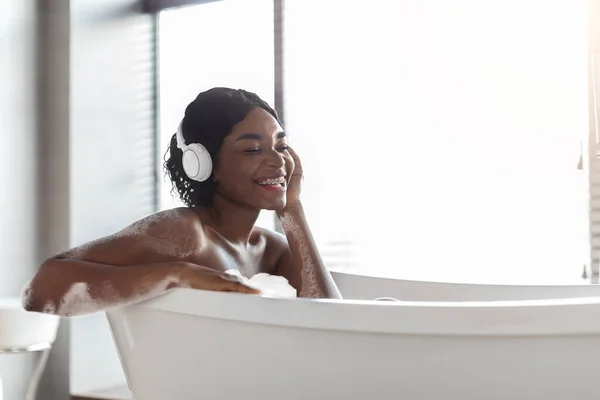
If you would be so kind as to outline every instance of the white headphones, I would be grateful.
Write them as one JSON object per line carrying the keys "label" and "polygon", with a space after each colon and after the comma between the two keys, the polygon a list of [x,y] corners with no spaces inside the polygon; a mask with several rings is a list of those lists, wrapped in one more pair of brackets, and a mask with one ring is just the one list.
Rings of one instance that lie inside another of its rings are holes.
{"label": "white headphones", "polygon": [[184,171],[190,179],[200,182],[206,181],[210,176],[212,172],[212,159],[207,149],[202,145],[198,143],[194,143],[186,145],[183,135],[182,128],[183,120],[177,129],[176,138],[178,148],[182,150],[182,163]]}

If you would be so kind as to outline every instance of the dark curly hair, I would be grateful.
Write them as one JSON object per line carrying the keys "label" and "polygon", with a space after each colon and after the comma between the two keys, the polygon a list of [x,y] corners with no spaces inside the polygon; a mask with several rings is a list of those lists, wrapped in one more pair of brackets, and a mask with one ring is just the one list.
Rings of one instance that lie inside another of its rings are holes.
{"label": "dark curly hair", "polygon": [[[243,120],[254,108],[259,107],[268,112],[281,124],[277,112],[272,108],[256,94],[244,90],[216,87],[201,93],[186,108],[182,126],[182,132],[186,144],[199,143],[205,146],[212,158],[214,167],[217,161],[219,152],[225,137],[233,130],[234,126]],[[169,147],[165,155],[164,168],[172,183],[173,187],[172,192],[176,189],[180,198],[188,207],[201,206],[212,207],[216,185],[211,177],[203,182],[199,182],[189,179],[183,170],[182,161],[182,150],[177,147],[176,133],[171,138]]]}

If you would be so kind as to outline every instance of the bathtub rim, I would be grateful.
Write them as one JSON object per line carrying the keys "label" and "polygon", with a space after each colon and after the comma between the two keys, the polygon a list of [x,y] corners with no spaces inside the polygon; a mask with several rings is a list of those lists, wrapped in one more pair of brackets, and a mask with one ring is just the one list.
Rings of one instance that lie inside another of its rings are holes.
{"label": "bathtub rim", "polygon": [[600,297],[587,297],[560,299],[460,302],[418,302],[412,301],[384,302],[361,300],[343,300],[288,298],[176,288],[166,292],[150,300],[106,311],[111,324],[137,310],[152,310],[215,319],[292,328],[371,333],[408,335],[477,337],[482,336],[545,336],[600,335]]}
{"label": "bathtub rim", "polygon": [[421,285],[442,286],[456,288],[482,288],[496,290],[517,289],[515,290],[548,289],[563,289],[567,290],[575,288],[588,287],[598,287],[600,297],[600,284],[595,284],[590,282],[577,284],[573,283],[563,284],[558,284],[552,283],[546,284],[542,283],[538,284],[524,283],[512,283],[468,282],[418,279],[410,278],[404,278],[397,276],[387,276],[383,273],[376,273],[331,269],[330,272],[333,277],[347,275],[362,278],[376,280],[402,281],[408,284]]}

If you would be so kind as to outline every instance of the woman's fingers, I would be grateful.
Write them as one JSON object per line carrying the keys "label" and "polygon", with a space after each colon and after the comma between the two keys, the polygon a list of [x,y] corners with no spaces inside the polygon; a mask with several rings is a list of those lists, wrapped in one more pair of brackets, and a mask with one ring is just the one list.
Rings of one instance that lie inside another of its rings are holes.
{"label": "woman's fingers", "polygon": [[261,291],[249,285],[244,282],[239,278],[235,276],[229,275],[223,283],[223,288],[227,291],[232,291],[249,294],[260,294]]}
{"label": "woman's fingers", "polygon": [[196,265],[186,264],[189,268],[184,269],[182,278],[183,286],[202,290],[225,291],[231,291],[250,294],[260,294],[261,292],[248,284],[240,277],[227,273]]}
{"label": "woman's fingers", "polygon": [[297,153],[290,147],[288,147],[287,151],[288,151],[292,158],[294,162],[294,174],[295,174],[302,171],[302,165],[299,157]]}

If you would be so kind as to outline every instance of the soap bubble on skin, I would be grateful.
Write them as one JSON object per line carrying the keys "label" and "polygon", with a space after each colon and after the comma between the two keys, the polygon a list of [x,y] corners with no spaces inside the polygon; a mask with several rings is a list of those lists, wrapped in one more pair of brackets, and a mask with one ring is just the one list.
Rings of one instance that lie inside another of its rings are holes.
{"label": "soap bubble on skin", "polygon": [[107,310],[108,308],[135,303],[156,297],[165,292],[170,288],[177,287],[185,287],[185,284],[181,284],[180,279],[174,276],[169,276],[164,279],[150,286],[140,286],[134,294],[128,297],[121,297],[117,291],[111,283],[105,282],[101,285],[100,292],[100,298],[96,299],[91,295],[88,284],[81,282],[73,284],[60,301],[56,314],[67,317],[82,315]]}
{"label": "soap bubble on skin", "polygon": [[285,232],[289,232],[293,238],[297,241],[301,260],[302,262],[301,276],[302,280],[300,295],[303,297],[316,298],[320,297],[316,268],[310,254],[310,250],[308,246],[304,235],[299,225],[290,213],[285,213],[280,219],[283,228]]}
{"label": "soap bubble on skin", "polygon": [[244,277],[237,269],[230,269],[224,272],[240,277],[246,285],[250,286],[261,291],[261,294],[269,296],[280,297],[297,297],[297,292],[295,288],[290,285],[287,279],[281,276],[268,274],[269,273],[259,273],[249,278]]}

